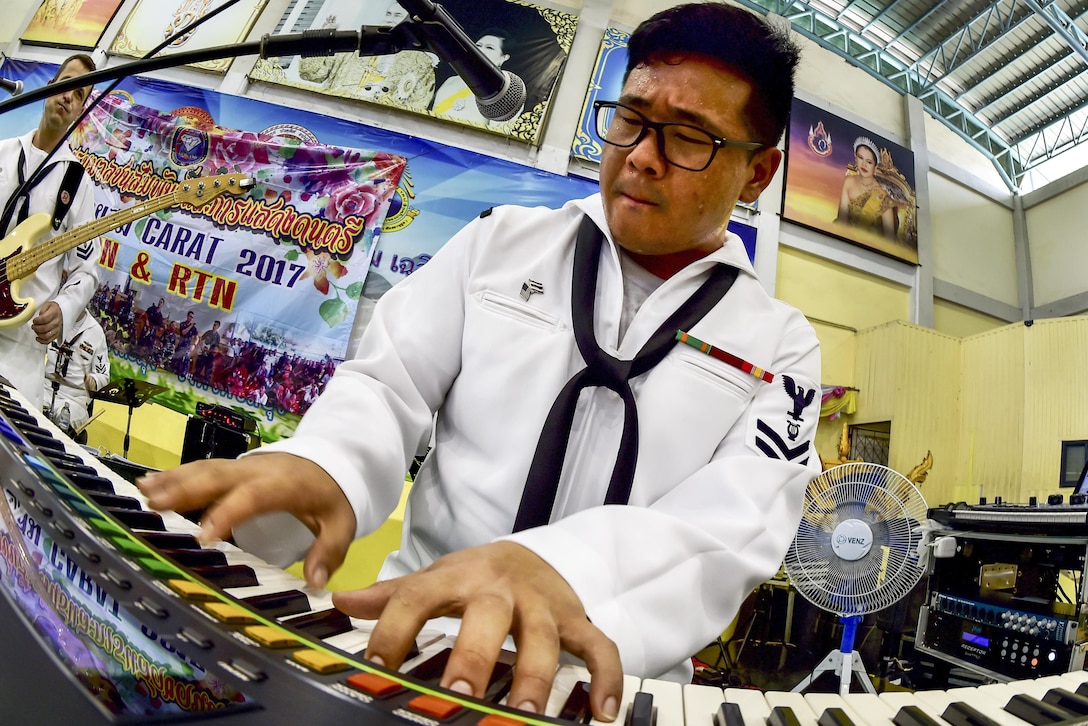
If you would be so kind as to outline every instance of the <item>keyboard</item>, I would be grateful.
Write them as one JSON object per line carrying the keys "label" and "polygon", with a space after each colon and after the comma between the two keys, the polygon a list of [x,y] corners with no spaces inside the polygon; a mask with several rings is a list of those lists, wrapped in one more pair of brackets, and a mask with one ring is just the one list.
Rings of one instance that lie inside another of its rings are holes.
{"label": "keyboard", "polygon": [[1088,536],[1088,503],[1065,503],[1059,495],[1052,502],[1028,504],[955,504],[929,509],[929,518],[950,529],[983,532],[1005,533],[1021,536],[1064,536],[1083,537]]}
{"label": "keyboard", "polygon": [[[505,726],[590,723],[586,669],[561,665],[543,717],[508,708],[503,701],[510,683],[512,654],[502,655],[485,699],[466,698],[436,686],[454,639],[433,630],[420,633],[416,654],[395,672],[362,658],[373,622],[349,618],[331,608],[331,594],[309,592],[299,579],[227,543],[203,549],[194,542],[198,526],[178,514],[149,512],[139,491],[33,411],[18,391],[0,385],[0,481],[6,501],[0,520],[0,724],[187,722],[214,717],[233,724],[363,723],[384,726]],[[771,724],[1011,725],[1088,723],[1088,673],[1081,672],[972,689],[886,694],[799,694],[681,684],[625,676],[620,722],[630,726],[749,726]]]}

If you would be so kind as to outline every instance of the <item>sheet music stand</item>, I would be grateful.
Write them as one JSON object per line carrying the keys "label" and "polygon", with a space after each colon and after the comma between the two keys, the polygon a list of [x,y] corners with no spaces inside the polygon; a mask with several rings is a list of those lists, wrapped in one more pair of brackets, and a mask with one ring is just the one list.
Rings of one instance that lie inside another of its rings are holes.
{"label": "sheet music stand", "polygon": [[123,447],[123,455],[127,460],[129,451],[131,422],[134,409],[142,405],[151,398],[166,390],[166,387],[133,378],[122,378],[113,381],[90,395],[94,399],[121,404],[128,406],[128,415]]}

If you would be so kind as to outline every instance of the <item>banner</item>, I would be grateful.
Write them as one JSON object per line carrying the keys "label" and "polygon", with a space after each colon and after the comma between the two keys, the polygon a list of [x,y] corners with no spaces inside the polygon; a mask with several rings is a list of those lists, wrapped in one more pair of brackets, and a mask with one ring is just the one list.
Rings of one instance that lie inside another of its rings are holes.
{"label": "banner", "polygon": [[[247,130],[249,137],[276,137],[283,143],[317,144],[331,147],[378,149],[408,160],[391,196],[382,227],[369,241],[372,247],[365,256],[358,249],[347,267],[351,276],[364,276],[360,298],[343,297],[345,304],[358,310],[348,336],[347,355],[351,356],[373,305],[382,294],[428,261],[454,233],[487,208],[501,204],[558,207],[570,199],[586,196],[598,190],[594,181],[555,174],[413,136],[290,107],[134,75],[123,79],[112,94],[156,110],[185,126],[204,130],[217,126]],[[152,399],[182,413],[193,414],[197,400],[229,406],[258,416],[264,441],[279,439],[292,432],[297,416],[275,408],[272,395],[264,406],[255,406],[208,385],[177,377],[115,353],[111,358],[115,377],[123,373],[167,386],[171,390]],[[7,58],[2,64],[2,76],[23,81],[28,89],[42,87],[53,75],[56,65]],[[0,138],[21,134],[36,126],[41,112],[40,102],[0,114]],[[121,260],[112,272],[100,267],[101,278],[124,289],[119,270],[128,260]],[[154,307],[162,296],[168,309],[172,298],[149,290],[141,300]],[[117,192],[103,191],[102,209],[117,207]],[[199,333],[207,331],[215,318],[200,320]],[[333,298],[332,283],[344,288],[343,280],[326,275]],[[218,333],[225,338],[226,320],[222,320]],[[134,289],[146,290],[145,286],[133,282]],[[323,319],[316,324],[327,327]]]}

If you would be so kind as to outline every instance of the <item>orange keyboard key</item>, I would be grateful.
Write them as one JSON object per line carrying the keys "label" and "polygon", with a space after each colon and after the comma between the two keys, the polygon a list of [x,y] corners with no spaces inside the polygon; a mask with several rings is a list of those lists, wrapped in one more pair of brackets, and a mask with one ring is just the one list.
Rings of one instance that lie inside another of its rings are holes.
{"label": "orange keyboard key", "polygon": [[384,697],[400,691],[403,687],[397,682],[383,676],[372,673],[360,672],[348,677],[346,681],[349,685],[359,690],[377,697]]}
{"label": "orange keyboard key", "polygon": [[476,726],[526,726],[526,722],[508,716],[495,714],[488,714],[477,722]]}
{"label": "orange keyboard key", "polygon": [[304,649],[290,654],[291,659],[320,674],[333,673],[350,668],[349,664],[342,659],[327,653],[315,650]]}
{"label": "orange keyboard key", "polygon": [[441,720],[447,719],[455,715],[464,708],[459,704],[434,695],[424,694],[413,698],[406,706],[412,711]]}

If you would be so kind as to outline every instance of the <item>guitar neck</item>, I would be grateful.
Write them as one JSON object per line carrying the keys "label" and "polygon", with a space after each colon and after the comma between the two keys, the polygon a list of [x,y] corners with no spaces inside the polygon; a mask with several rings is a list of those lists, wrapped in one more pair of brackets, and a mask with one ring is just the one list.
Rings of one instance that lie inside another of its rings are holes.
{"label": "guitar neck", "polygon": [[8,280],[17,280],[31,275],[45,262],[68,251],[87,241],[136,219],[177,204],[180,193],[176,191],[132,206],[75,228],[11,257],[7,263]]}

